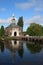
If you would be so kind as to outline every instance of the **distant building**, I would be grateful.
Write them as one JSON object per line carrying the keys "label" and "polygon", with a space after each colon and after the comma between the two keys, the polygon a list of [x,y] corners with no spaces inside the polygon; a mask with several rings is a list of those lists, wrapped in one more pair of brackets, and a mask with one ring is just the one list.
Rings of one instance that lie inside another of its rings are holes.
{"label": "distant building", "polygon": [[12,36],[22,36],[22,31],[23,33],[22,27],[21,27],[16,24],[14,15],[12,15],[12,17],[11,21],[12,21],[10,25],[7,27],[6,27],[5,31],[5,35]]}

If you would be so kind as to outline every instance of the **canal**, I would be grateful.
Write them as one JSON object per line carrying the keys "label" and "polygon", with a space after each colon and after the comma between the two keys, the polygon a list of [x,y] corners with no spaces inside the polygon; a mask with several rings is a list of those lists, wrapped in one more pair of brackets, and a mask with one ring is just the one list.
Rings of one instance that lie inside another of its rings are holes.
{"label": "canal", "polygon": [[43,43],[41,42],[35,42],[25,41],[21,41],[17,40],[19,41],[15,40],[11,40],[7,41],[0,41],[0,65],[43,65]]}

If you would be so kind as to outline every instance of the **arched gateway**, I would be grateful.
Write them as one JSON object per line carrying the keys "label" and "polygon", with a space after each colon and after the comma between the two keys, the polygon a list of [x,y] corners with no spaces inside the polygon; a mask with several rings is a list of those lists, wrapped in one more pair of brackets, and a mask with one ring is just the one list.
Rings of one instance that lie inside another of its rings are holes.
{"label": "arched gateway", "polygon": [[17,32],[14,32],[14,36],[17,36]]}

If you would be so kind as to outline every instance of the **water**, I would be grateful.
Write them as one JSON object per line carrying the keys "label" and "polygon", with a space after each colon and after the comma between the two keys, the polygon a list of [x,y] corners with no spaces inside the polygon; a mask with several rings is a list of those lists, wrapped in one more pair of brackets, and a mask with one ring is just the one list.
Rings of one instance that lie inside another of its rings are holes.
{"label": "water", "polygon": [[29,42],[24,41],[20,41],[10,40],[12,41],[8,40],[10,41],[0,41],[0,65],[43,65],[43,43],[37,42],[31,42],[27,41]]}

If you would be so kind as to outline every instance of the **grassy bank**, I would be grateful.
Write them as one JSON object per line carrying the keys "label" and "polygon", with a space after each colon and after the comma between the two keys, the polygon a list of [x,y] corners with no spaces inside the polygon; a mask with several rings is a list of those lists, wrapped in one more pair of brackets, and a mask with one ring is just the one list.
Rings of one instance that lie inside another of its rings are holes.
{"label": "grassy bank", "polygon": [[15,36],[11,37],[7,36],[7,38],[5,35],[4,37],[0,37],[0,40],[16,40],[14,39],[18,40],[22,39],[21,38],[17,36],[16,38]]}
{"label": "grassy bank", "polygon": [[16,38],[14,37],[4,37],[4,40],[14,40]]}
{"label": "grassy bank", "polygon": [[16,38],[14,37],[0,37],[0,40],[14,40]]}

